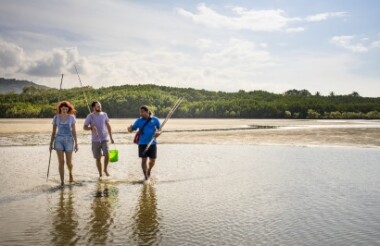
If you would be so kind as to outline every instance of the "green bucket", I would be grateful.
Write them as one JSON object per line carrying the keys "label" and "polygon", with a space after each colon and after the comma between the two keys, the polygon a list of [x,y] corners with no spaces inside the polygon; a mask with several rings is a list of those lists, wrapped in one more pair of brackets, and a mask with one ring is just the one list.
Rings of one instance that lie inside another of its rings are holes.
{"label": "green bucket", "polygon": [[110,150],[109,153],[109,158],[110,162],[117,162],[118,160],[118,150],[116,149],[112,149],[114,150]]}

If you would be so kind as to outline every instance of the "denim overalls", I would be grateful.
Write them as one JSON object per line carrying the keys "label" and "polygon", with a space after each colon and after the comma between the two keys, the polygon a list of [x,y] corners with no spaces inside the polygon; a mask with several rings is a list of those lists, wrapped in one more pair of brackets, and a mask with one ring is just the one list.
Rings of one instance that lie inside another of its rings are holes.
{"label": "denim overalls", "polygon": [[68,117],[65,122],[62,122],[59,117],[59,115],[55,115],[53,119],[53,124],[57,126],[58,130],[57,135],[55,140],[54,149],[60,151],[68,152],[72,152],[73,150],[73,142],[72,128],[72,124],[75,123],[75,117],[71,115],[68,115]]}

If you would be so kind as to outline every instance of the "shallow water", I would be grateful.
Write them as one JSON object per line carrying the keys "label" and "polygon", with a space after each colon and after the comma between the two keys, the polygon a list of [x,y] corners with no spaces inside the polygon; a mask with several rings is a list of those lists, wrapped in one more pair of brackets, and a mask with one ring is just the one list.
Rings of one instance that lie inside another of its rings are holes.
{"label": "shallow water", "polygon": [[77,244],[178,245],[251,245],[255,244],[278,245],[380,245],[380,185],[379,181],[380,167],[380,151],[372,148],[270,146],[250,145],[176,145],[160,144],[157,164],[153,171],[151,184],[140,184],[141,175],[136,145],[119,145],[120,157],[119,162],[110,165],[111,177],[97,182],[97,172],[94,161],[91,156],[90,145],[81,145],[80,151],[74,155],[74,176],[76,183],[60,189],[56,155],[52,156],[49,181],[45,182],[49,153],[46,146],[12,147],[1,147],[0,200],[0,245],[24,244],[45,245]]}
{"label": "shallow water", "polygon": [[[380,120],[307,120],[285,119],[171,119],[165,126],[165,133],[159,139],[159,143],[172,144],[194,143],[211,144],[226,144],[245,143],[256,144],[260,143],[265,144],[306,145],[324,145],[353,146],[380,147]],[[0,119],[0,147],[17,146],[30,146],[45,145],[50,142],[52,126],[51,119]],[[133,123],[135,119],[111,119],[113,137],[116,143],[121,144],[133,143],[134,134],[127,133],[127,125]],[[82,129],[84,119],[77,119],[77,130],[78,142],[80,145],[89,143],[91,139],[89,132]]]}

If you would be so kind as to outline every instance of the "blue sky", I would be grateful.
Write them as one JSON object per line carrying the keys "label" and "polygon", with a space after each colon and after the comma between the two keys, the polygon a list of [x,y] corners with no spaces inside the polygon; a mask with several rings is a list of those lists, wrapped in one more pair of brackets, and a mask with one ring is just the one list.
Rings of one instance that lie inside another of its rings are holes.
{"label": "blue sky", "polygon": [[281,1],[158,1],[86,0],[80,1],[66,0],[0,0],[0,77],[23,79],[58,88],[62,72],[64,75],[64,88],[79,86],[73,64],[78,67],[83,83],[97,88],[102,86],[152,83],[161,85],[221,91],[262,90],[278,93],[291,89],[306,89],[313,93],[318,91],[323,95],[328,95],[332,91],[336,94],[348,94],[355,91],[363,96],[380,97],[380,91],[380,14],[380,2],[374,0],[354,1],[303,1],[299,0]]}

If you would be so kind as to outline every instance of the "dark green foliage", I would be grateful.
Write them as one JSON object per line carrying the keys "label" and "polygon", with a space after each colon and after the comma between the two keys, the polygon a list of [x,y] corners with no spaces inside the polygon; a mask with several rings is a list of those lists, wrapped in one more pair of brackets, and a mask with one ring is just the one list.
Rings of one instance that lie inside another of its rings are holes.
{"label": "dark green foliage", "polygon": [[138,116],[138,108],[142,105],[147,105],[151,107],[155,115],[162,117],[166,116],[172,106],[180,96],[186,98],[173,117],[190,118],[312,118],[349,118],[380,119],[380,98],[361,97],[358,93],[354,92],[348,95],[336,95],[332,93],[328,96],[323,96],[318,93],[312,95],[308,90],[290,90],[282,94],[278,94],[261,91],[252,91],[248,92],[241,90],[235,93],[217,92],[187,88],[178,88],[153,85],[126,85],[95,89],[90,87],[66,89],[61,90],[51,89],[25,88],[22,94],[11,93],[0,95],[0,118],[36,117],[47,118],[52,117],[55,112],[55,106],[59,100],[69,100],[77,110],[77,117],[84,118],[88,113],[87,104],[84,97],[85,92],[89,105],[94,100],[99,100],[110,117],[115,118],[133,118]]}

